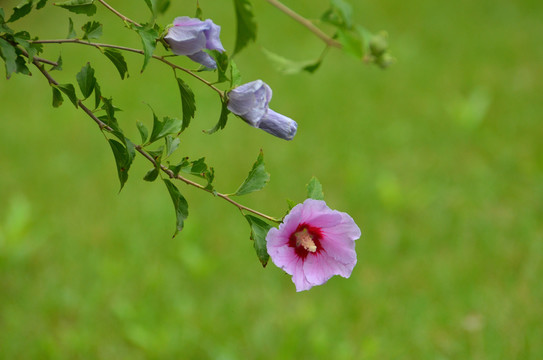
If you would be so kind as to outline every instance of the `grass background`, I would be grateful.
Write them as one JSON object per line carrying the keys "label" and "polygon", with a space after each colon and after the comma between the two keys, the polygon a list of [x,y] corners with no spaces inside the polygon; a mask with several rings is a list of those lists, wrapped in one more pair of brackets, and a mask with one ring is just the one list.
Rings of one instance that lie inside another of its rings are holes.
{"label": "grass background", "polygon": [[[262,47],[299,61],[317,57],[323,47],[317,38],[265,2],[254,0],[254,9],[259,26],[258,41],[236,57],[244,82],[262,78],[275,90],[271,108],[298,120],[300,130],[292,143],[276,139],[231,117],[225,130],[211,136],[200,132],[215,125],[220,109],[215,93],[187,78],[197,97],[197,117],[182,138],[179,156],[204,157],[216,170],[218,190],[233,192],[247,173],[262,147],[272,179],[265,191],[241,199],[247,205],[279,217],[286,211],[285,198],[303,201],[307,181],[314,175],[322,181],[329,206],[352,214],[364,234],[357,244],[359,261],[350,279],[336,278],[307,292],[296,293],[289,277],[271,264],[263,270],[254,253],[246,222],[230,204],[179,184],[190,205],[186,228],[173,240],[174,212],[164,185],[140,180],[150,166],[139,158],[121,194],[110,148],[92,121],[68,102],[58,109],[51,108],[51,90],[36,70],[31,78],[17,75],[0,82],[0,354],[3,359],[489,359],[543,359],[543,284],[543,238],[542,71],[541,21],[543,5],[540,1],[464,0],[448,3],[428,0],[353,2],[355,21],[374,31],[387,29],[397,63],[385,72],[333,50],[316,74],[280,75],[260,52]],[[141,57],[128,54],[130,78],[121,82],[113,65],[94,49],[75,45],[47,45],[43,56],[54,60],[62,53],[65,71],[54,73],[59,82],[75,82],[75,75],[86,61],[91,61],[104,94],[122,109],[118,120],[132,138],[137,139],[136,120],[151,124],[150,104],[159,116],[179,116],[181,108],[176,84],[168,68],[155,61],[140,75]],[[42,39],[63,38],[68,32],[67,11],[49,5],[12,25]],[[202,1],[203,14],[222,26],[221,40],[228,50],[234,47],[235,21],[230,1]],[[101,6],[96,16],[105,24],[102,41],[139,47],[139,40]],[[318,18],[327,7],[327,0],[284,2],[309,18]],[[110,1],[120,11],[142,23],[148,17],[144,2]],[[194,14],[194,2],[175,2],[159,22],[167,24],[176,16]],[[71,14],[78,31],[89,18]],[[16,1],[1,1],[8,15]],[[188,60],[177,59],[181,65],[193,66]]]}

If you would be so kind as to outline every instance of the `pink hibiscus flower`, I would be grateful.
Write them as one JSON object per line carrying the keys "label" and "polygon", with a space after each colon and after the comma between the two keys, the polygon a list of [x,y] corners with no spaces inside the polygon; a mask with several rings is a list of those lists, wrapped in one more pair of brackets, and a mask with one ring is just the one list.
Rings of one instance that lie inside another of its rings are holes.
{"label": "pink hibiscus flower", "polygon": [[357,261],[354,241],[361,237],[361,231],[352,218],[346,213],[330,209],[323,200],[306,199],[302,204],[296,205],[284,219],[278,228],[271,228],[266,237],[267,243],[267,250],[274,264],[292,276],[297,291],[307,290],[314,286],[323,284],[333,276],[338,275],[346,278],[350,276]]}

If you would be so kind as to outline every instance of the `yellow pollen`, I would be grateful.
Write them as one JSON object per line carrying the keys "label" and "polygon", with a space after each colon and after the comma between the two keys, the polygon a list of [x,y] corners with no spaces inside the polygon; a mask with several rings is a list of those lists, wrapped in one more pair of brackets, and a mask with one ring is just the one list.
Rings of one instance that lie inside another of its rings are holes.
{"label": "yellow pollen", "polygon": [[296,246],[302,246],[308,251],[313,253],[316,252],[317,248],[310,233],[306,230],[308,229],[303,229],[303,230],[296,233],[295,232],[296,242]]}

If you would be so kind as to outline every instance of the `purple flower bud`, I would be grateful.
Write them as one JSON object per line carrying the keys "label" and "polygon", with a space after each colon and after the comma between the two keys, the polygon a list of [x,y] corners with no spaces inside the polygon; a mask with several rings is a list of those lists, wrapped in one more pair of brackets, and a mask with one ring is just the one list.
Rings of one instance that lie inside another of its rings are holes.
{"label": "purple flower bud", "polygon": [[221,52],[225,51],[219,38],[220,32],[220,26],[216,25],[209,19],[202,21],[196,18],[192,18],[184,16],[175,18],[172,27],[168,29],[168,32],[164,39],[169,45],[173,53],[177,55],[185,55],[197,62],[209,68],[216,68],[215,60],[208,54],[201,50],[205,49],[214,50]]}
{"label": "purple flower bud", "polygon": [[291,140],[297,132],[297,122],[270,109],[268,105],[272,97],[272,89],[260,79],[252,82],[242,85],[232,90],[228,94],[228,102],[227,107],[233,113],[239,116],[249,124],[254,127],[259,128],[277,137],[287,140]]}
{"label": "purple flower bud", "polygon": [[241,117],[252,126],[257,127],[260,120],[268,110],[268,104],[272,96],[272,91],[270,87],[261,80],[258,80],[242,85],[230,91],[228,95],[229,99],[228,105],[228,109],[235,114]]}
{"label": "purple flower bud", "polygon": [[296,133],[297,129],[297,123],[291,119],[270,109],[268,109],[267,113],[264,115],[257,127],[275,136],[287,140],[292,140]]}

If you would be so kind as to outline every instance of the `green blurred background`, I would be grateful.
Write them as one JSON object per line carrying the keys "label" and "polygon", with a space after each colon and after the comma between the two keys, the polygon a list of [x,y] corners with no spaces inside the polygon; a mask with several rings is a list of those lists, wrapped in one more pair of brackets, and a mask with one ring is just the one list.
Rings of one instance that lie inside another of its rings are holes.
{"label": "green blurred background", "polygon": [[[254,253],[246,220],[229,203],[179,184],[191,207],[185,230],[172,240],[175,222],[172,204],[164,185],[141,180],[150,165],[138,158],[121,194],[111,150],[92,121],[68,102],[53,110],[49,85],[35,69],[32,77],[16,75],[0,84],[0,359],[543,359],[543,225],[542,97],[543,89],[542,3],[538,1],[353,1],[354,20],[373,31],[387,29],[397,64],[384,72],[333,49],[317,73],[286,76],[276,72],[261,51],[261,46],[294,60],[315,59],[323,48],[318,38],[262,0],[252,1],[259,26],[258,41],[235,58],[245,82],[261,78],[275,90],[271,108],[296,119],[300,127],[294,142],[281,141],[232,117],[224,130],[211,136],[201,133],[214,125],[221,110],[215,92],[186,77],[197,97],[197,117],[182,137],[179,156],[204,157],[216,169],[216,189],[232,193],[245,176],[262,147],[272,178],[265,191],[242,198],[242,203],[278,217],[288,208],[284,199],[303,201],[307,180],[316,175],[322,183],[329,206],[351,214],[363,231],[357,244],[358,262],[350,279],[336,278],[307,292],[296,293],[290,278],[272,264],[263,270]],[[136,120],[151,124],[150,104],[159,116],[181,116],[178,88],[169,69],[155,61],[140,75],[141,56],[128,54],[130,78],[121,82],[113,65],[93,48],[74,45],[48,45],[43,56],[54,60],[62,53],[65,71],[53,73],[60,83],[75,82],[75,73],[90,60],[103,91],[124,111],[117,116],[131,138],[137,139]],[[49,5],[12,25],[42,39],[65,38],[70,14],[78,30],[89,19]],[[235,20],[231,1],[200,1],[204,14],[222,26],[222,41],[227,50],[234,48]],[[101,6],[96,17],[105,25],[102,41],[139,47],[139,39]],[[149,17],[143,1],[111,1],[112,6],[142,23]],[[309,18],[317,18],[329,7],[326,0],[284,2]],[[175,16],[194,15],[195,1],[176,1],[159,23],[169,24]],[[0,1],[7,15],[18,1]],[[194,66],[188,60],[176,59],[181,65]]]}

